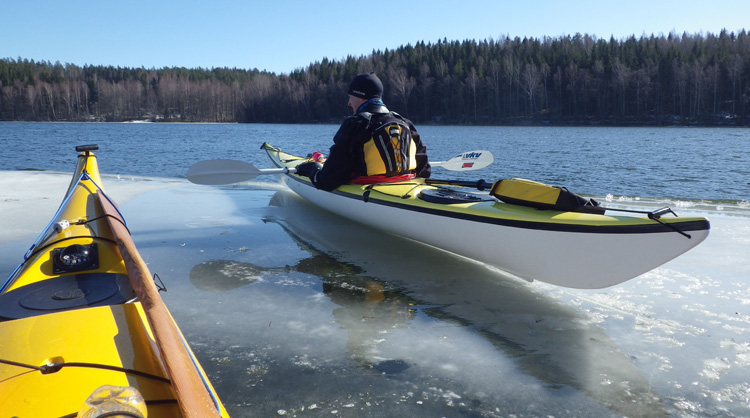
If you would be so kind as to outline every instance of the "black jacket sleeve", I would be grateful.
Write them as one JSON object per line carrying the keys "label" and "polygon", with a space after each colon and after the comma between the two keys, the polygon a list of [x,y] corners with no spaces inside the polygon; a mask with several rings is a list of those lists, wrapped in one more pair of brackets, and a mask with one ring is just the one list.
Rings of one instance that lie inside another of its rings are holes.
{"label": "black jacket sleeve", "polygon": [[420,135],[417,131],[413,123],[407,119],[409,128],[411,129],[412,136],[417,148],[416,156],[417,164],[416,173],[417,177],[425,178],[429,178],[431,174],[431,167],[429,163],[427,154],[427,150],[426,146],[422,143]]}
{"label": "black jacket sleeve", "polygon": [[355,169],[355,159],[354,148],[356,140],[366,124],[366,122],[363,118],[355,116],[350,116],[345,119],[338,131],[335,135],[333,140],[334,144],[330,149],[328,157],[322,169],[316,174],[313,182],[316,188],[328,191],[330,191],[343,184],[348,183],[351,179]]}

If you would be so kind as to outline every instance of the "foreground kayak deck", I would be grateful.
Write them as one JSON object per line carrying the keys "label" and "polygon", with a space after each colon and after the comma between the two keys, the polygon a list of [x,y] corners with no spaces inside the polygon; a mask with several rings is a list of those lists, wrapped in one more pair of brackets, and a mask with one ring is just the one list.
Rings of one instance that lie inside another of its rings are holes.
{"label": "foreground kayak deck", "polygon": [[[19,266],[0,287],[0,411],[7,416],[22,418],[41,417],[76,417],[91,394],[102,386],[105,394],[117,393],[122,387],[136,391],[142,396],[148,417],[224,417],[228,415],[158,295],[142,290],[154,286],[151,274],[137,266],[145,265],[132,244],[124,220],[104,191],[93,151],[95,146],[82,147],[75,173],[58,212],[27,253]],[[178,340],[174,345],[165,340],[164,326],[174,330]],[[133,414],[131,403],[117,408]]]}
{"label": "foreground kayak deck", "polygon": [[[405,182],[370,185],[344,185],[331,192],[317,190],[306,177],[288,173],[284,178],[287,185],[298,194],[316,205],[357,222],[485,263],[525,279],[537,280],[560,286],[587,289],[604,288],[624,282],[661,265],[696,246],[707,237],[710,227],[708,220],[701,217],[617,216],[607,213],[601,214],[544,210],[502,202],[489,195],[467,194],[431,184],[423,178]],[[264,144],[263,148],[275,166],[291,168],[307,160]]]}

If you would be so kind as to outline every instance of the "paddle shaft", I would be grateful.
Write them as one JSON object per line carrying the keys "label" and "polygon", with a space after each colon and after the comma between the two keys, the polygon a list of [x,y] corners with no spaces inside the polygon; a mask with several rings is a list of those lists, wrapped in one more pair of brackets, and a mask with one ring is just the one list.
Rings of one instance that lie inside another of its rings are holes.
{"label": "paddle shaft", "polygon": [[[186,178],[193,183],[207,185],[225,185],[250,180],[260,175],[283,174],[297,173],[294,167],[287,168],[259,169],[249,163],[241,161],[228,159],[202,160],[190,166]],[[432,167],[440,167],[452,171],[469,171],[483,168],[493,163],[494,158],[489,151],[478,150],[462,153],[446,161],[438,162],[431,162]]]}
{"label": "paddle shaft", "polygon": [[161,298],[145,263],[139,254],[119,213],[106,196],[99,191],[96,196],[105,214],[126,267],[130,283],[142,305],[166,369],[166,373],[175,391],[178,403],[184,417],[221,417],[204,381],[196,369],[196,365],[183,337]]}

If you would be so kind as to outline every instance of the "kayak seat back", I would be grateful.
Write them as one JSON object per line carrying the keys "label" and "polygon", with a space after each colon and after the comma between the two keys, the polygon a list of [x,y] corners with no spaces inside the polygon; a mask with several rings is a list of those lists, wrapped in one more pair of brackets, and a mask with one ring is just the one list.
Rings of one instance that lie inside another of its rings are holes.
{"label": "kayak seat back", "polygon": [[62,276],[30,284],[0,295],[0,321],[24,318],[75,309],[120,304],[133,300],[136,296],[125,275],[110,273],[85,273]]}
{"label": "kayak seat back", "polygon": [[506,203],[537,208],[571,212],[578,212],[602,214],[606,211],[602,208],[596,200],[577,195],[562,187],[552,186],[529,180],[515,178],[495,181],[489,194]]}

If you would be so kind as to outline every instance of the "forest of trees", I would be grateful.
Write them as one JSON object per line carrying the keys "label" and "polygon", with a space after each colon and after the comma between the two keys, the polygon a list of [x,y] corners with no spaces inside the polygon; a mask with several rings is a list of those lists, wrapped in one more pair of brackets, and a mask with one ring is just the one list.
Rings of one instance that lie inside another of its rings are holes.
{"label": "forest of trees", "polygon": [[555,125],[591,124],[612,125],[750,125],[750,36],[743,30],[739,33],[723,31],[719,34],[675,34],[604,40],[590,35],[474,41],[439,41],[434,44],[424,42],[337,61],[326,58],[285,75],[246,69],[127,68],[54,63],[24,59],[0,59],[0,120],[37,121],[118,121],[137,120],[201,122],[338,123],[346,114],[346,88],[353,75],[374,70],[384,82],[386,105],[418,123],[504,125],[550,124]]}

